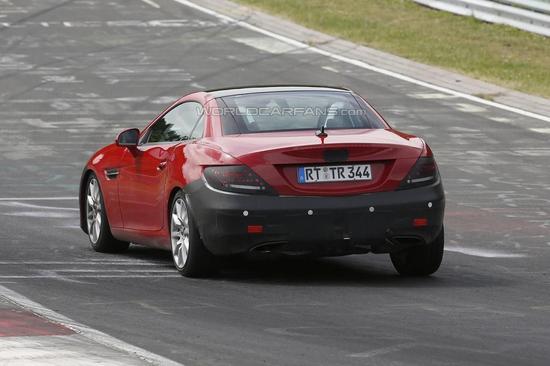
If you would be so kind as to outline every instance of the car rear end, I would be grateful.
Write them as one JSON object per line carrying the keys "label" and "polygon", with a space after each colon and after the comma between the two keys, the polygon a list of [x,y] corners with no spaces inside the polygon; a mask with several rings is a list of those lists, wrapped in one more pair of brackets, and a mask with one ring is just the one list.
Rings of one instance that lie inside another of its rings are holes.
{"label": "car rear end", "polygon": [[[421,139],[394,131],[361,99],[349,92],[270,92],[261,95],[225,96],[217,101],[226,111],[220,114],[223,134],[204,141],[235,157],[241,164],[204,166],[202,179],[187,186],[190,204],[206,247],[214,254],[221,255],[253,252],[329,256],[371,252],[386,253],[431,243],[441,231],[445,201],[441,180],[432,152]],[[305,116],[303,107],[309,105],[322,108],[316,114]],[[346,110],[362,111],[362,117],[341,117]],[[273,107],[287,108],[287,115],[273,117]],[[246,107],[262,108],[267,115],[252,114]]]}

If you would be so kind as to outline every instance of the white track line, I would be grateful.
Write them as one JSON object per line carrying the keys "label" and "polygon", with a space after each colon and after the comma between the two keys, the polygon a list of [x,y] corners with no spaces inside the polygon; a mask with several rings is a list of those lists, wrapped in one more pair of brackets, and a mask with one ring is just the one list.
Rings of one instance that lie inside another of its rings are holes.
{"label": "white track line", "polygon": [[1,201],[0,204],[6,207],[15,208],[22,208],[42,210],[54,210],[75,211],[79,211],[79,209],[77,208],[65,207],[45,206],[28,203],[9,201]]}
{"label": "white track line", "polygon": [[162,262],[157,262],[123,261],[106,261],[102,262],[90,260],[91,261],[1,261],[0,265],[61,265],[83,265],[102,266],[106,265],[125,266],[160,266],[167,264]]}
{"label": "white track line", "polygon": [[155,8],[160,8],[160,5],[155,2],[151,0],[140,0],[143,2]]}
{"label": "white track line", "polygon": [[550,117],[528,111],[518,108],[487,100],[471,95],[442,87],[385,69],[371,65],[365,62],[343,56],[315,47],[310,46],[307,44],[279,34],[266,30],[243,21],[241,21],[199,5],[187,0],[173,0],[176,2],[189,7],[218,18],[224,21],[232,23],[248,29],[285,42],[298,48],[302,48],[334,59],[382,74],[434,90],[500,109],[528,117],[548,122],[550,122]]}
{"label": "white track line", "polygon": [[59,323],[89,339],[92,341],[110,348],[118,350],[128,354],[133,355],[153,365],[172,366],[182,366],[182,365],[164,357],[150,352],[122,341],[109,335],[79,323],[39,304],[14,291],[0,285],[0,295],[12,302],[38,315],[53,321]]}
{"label": "white track line", "polygon": [[48,270],[49,272],[60,273],[60,272],[65,273],[103,273],[101,274],[108,273],[164,273],[177,274],[174,269],[142,269],[144,268],[136,269],[107,269],[103,268],[99,269],[73,269],[56,268]]}
{"label": "white track line", "polygon": [[181,274],[161,274],[147,273],[149,274],[138,275],[128,274],[116,275],[118,274],[108,275],[110,274],[104,275],[87,274],[83,275],[69,275],[71,274],[63,275],[52,274],[50,275],[45,274],[43,275],[0,275],[0,279],[53,279],[57,280],[62,279],[85,278],[96,279],[109,279],[114,278],[127,279],[146,278],[144,279],[157,278],[181,278]]}
{"label": "white track line", "polygon": [[479,257],[486,258],[523,258],[528,256],[526,254],[516,253],[510,253],[498,251],[481,249],[477,248],[467,248],[461,247],[447,246],[444,251],[459,253],[466,255]]}
{"label": "white track line", "polygon": [[16,198],[4,197],[0,199],[0,201],[45,201],[70,200],[78,200],[78,197],[20,197]]}

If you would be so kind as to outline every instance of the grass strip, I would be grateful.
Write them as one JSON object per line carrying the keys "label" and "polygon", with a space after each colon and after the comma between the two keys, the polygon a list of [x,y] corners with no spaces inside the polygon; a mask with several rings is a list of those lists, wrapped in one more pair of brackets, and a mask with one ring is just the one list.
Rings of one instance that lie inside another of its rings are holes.
{"label": "grass strip", "polygon": [[367,46],[378,49],[413,60],[455,71],[483,80],[521,91],[550,98],[550,38],[522,31],[508,26],[485,23],[469,17],[464,17],[423,7],[409,0],[235,0],[238,2],[288,19],[304,26]]}

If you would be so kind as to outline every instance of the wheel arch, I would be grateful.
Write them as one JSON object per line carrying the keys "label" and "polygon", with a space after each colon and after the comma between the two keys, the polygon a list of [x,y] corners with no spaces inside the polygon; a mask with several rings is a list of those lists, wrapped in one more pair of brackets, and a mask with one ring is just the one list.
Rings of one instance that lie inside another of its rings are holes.
{"label": "wheel arch", "polygon": [[199,232],[199,236],[200,236],[202,240],[202,233],[201,226],[196,221],[193,208],[188,196],[189,192],[184,188],[176,184],[170,191],[167,202],[166,215],[167,222],[166,226],[167,230],[170,230],[170,225],[172,205],[172,201],[174,197],[177,193],[181,191],[183,193],[184,199],[187,205],[187,209],[188,209],[196,225]]}
{"label": "wheel arch", "polygon": [[179,191],[183,191],[182,187],[176,186],[172,188],[168,197],[167,204],[166,212],[167,216],[167,228],[169,229],[170,222],[170,218],[172,206],[172,201],[174,197]]}

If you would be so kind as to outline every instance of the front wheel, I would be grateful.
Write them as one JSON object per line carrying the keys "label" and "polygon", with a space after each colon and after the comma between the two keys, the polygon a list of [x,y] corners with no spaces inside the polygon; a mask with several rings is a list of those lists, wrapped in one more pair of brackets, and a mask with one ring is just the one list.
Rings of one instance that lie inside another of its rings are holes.
{"label": "front wheel", "polygon": [[119,241],[112,236],[105,209],[105,205],[97,177],[92,173],[88,178],[87,182],[86,199],[86,218],[88,235],[92,248],[98,252],[121,252],[127,250],[129,246],[128,242]]}
{"label": "front wheel", "polygon": [[180,191],[174,197],[171,204],[170,225],[171,245],[173,261],[176,268],[181,274],[187,277],[201,277],[209,275],[214,270],[214,257],[205,247],[202,241],[194,220],[188,207],[182,192]]}
{"label": "front wheel", "polygon": [[405,250],[390,254],[391,260],[395,268],[401,275],[412,276],[427,276],[436,272],[440,266],[443,257],[444,247],[444,228],[442,227],[440,232],[433,242],[424,246],[413,247]]}

